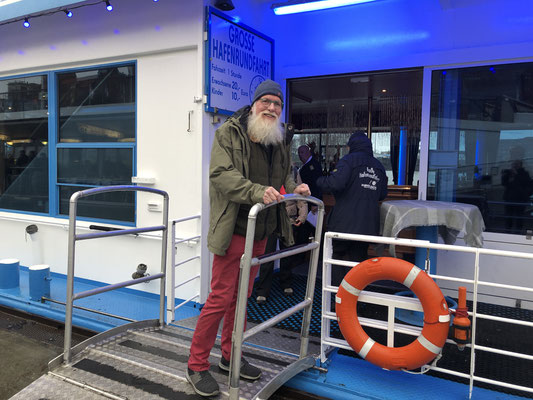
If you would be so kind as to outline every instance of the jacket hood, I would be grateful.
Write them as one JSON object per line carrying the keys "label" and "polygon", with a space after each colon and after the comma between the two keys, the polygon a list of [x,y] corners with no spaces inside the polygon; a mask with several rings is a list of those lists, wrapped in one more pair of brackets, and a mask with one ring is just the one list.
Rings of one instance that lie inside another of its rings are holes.
{"label": "jacket hood", "polygon": [[361,131],[357,131],[350,136],[348,143],[349,149],[349,153],[358,152],[363,152],[373,156],[372,145],[370,140],[365,133]]}
{"label": "jacket hood", "polygon": [[238,120],[240,124],[242,124],[246,132],[248,117],[251,110],[251,106],[243,106],[232,115],[231,117],[236,119]]}

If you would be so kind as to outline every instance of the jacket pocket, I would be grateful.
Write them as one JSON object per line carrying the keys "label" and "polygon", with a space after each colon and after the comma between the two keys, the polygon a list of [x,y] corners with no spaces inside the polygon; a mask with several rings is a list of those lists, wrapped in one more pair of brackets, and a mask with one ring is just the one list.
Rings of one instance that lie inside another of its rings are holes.
{"label": "jacket pocket", "polygon": [[214,233],[216,229],[220,222],[220,221],[227,212],[230,203],[228,202],[227,202],[225,207],[222,210],[213,220],[210,227],[211,232]]}

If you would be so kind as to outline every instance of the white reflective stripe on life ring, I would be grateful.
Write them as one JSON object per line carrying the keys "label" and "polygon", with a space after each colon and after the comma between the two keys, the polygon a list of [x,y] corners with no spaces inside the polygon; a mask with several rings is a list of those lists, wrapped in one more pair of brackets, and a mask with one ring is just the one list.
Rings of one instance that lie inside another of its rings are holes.
{"label": "white reflective stripe on life ring", "polygon": [[364,344],[359,352],[359,354],[364,360],[371,349],[375,343],[375,341],[369,337]]}
{"label": "white reflective stripe on life ring", "polygon": [[424,347],[429,351],[435,354],[439,354],[443,348],[436,346],[427,339],[422,335],[420,335],[417,339],[423,347]]}
{"label": "white reflective stripe on life ring", "polygon": [[421,269],[413,265],[412,269],[410,271],[403,282],[403,285],[409,288],[410,288],[413,283],[418,275],[421,271]]}
{"label": "white reflective stripe on life ring", "polygon": [[359,296],[361,290],[358,289],[352,286],[344,280],[343,280],[341,284],[341,288],[342,286],[346,291],[355,296]]}

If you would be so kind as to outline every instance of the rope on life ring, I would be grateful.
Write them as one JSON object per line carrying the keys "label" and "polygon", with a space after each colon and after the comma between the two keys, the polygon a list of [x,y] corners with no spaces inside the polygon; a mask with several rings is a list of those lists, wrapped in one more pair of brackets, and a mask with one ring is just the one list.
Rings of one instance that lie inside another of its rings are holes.
{"label": "rope on life ring", "polygon": [[[406,261],[388,257],[381,257],[367,260],[360,263],[347,273],[339,288],[336,297],[336,312],[340,329],[344,337],[350,345],[363,359],[388,370],[415,369],[427,364],[440,353],[448,335],[450,316],[447,303],[441,291],[434,281],[423,271],[414,265]],[[402,347],[388,347],[377,343],[369,337],[363,329],[357,317],[357,303],[360,292],[369,284],[378,280],[390,280],[398,282],[411,289],[421,302],[424,312],[424,322],[421,334],[411,343]]]}

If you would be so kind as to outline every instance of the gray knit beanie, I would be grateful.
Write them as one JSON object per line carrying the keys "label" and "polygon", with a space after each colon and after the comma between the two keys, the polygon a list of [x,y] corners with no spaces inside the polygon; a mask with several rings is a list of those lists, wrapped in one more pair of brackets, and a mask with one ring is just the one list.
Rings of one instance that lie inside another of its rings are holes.
{"label": "gray knit beanie", "polygon": [[282,92],[281,87],[277,82],[270,80],[265,80],[258,85],[254,93],[252,104],[263,96],[266,95],[272,95],[276,96],[280,98],[283,105],[283,96]]}

